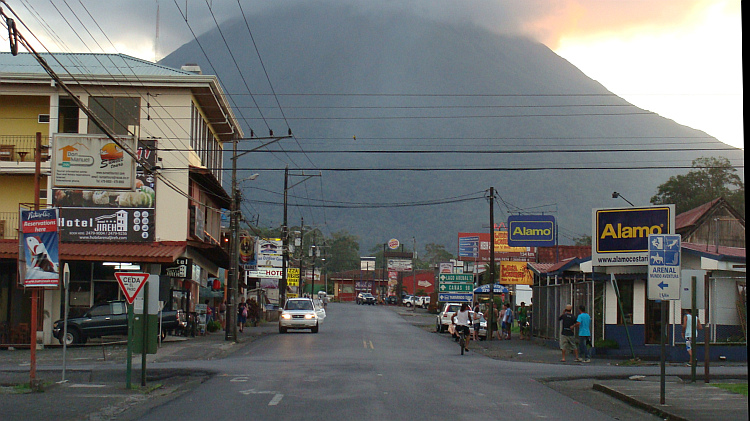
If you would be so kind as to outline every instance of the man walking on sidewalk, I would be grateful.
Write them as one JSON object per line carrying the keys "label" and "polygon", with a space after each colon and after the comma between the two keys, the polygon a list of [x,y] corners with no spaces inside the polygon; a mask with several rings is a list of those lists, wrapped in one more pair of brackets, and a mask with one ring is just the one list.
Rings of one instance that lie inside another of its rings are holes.
{"label": "man walking on sidewalk", "polygon": [[558,320],[562,322],[562,328],[559,342],[562,353],[561,362],[566,362],[566,351],[570,351],[574,352],[577,361],[579,358],[577,348],[575,344],[573,328],[576,322],[576,318],[572,313],[572,305],[568,304],[566,306],[563,314],[559,316]]}
{"label": "man walking on sidewalk", "polygon": [[[591,334],[590,330],[591,320],[590,316],[585,311],[585,306],[582,305],[578,307],[579,313],[575,325],[578,329],[579,343],[579,357],[583,357],[583,362],[587,363],[590,362],[590,352],[588,346],[591,339]],[[575,361],[579,361],[578,357]]]}

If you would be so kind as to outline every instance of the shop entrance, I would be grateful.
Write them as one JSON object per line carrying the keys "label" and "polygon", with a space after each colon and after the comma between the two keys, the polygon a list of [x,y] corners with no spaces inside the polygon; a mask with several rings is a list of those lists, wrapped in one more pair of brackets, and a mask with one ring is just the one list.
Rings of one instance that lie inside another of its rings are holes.
{"label": "shop entrance", "polygon": [[645,344],[660,344],[660,335],[662,331],[661,320],[661,303],[653,300],[646,300],[645,329]]}

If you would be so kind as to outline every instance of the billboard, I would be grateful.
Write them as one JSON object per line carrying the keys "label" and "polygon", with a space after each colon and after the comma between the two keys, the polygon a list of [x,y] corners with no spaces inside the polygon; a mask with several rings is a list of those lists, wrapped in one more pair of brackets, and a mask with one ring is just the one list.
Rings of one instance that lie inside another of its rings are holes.
{"label": "billboard", "polygon": [[511,215],[508,219],[508,246],[536,247],[550,247],[556,244],[555,219],[553,215]]}
{"label": "billboard", "polygon": [[410,272],[413,268],[412,264],[412,260],[406,259],[387,259],[387,270],[391,271],[402,272]]}
{"label": "billboard", "polygon": [[[463,254],[459,248],[459,260],[466,261],[475,261],[485,263],[490,262],[490,248],[492,244],[492,239],[489,233],[458,233],[459,247],[463,244],[472,250],[467,249]],[[512,247],[508,245],[508,231],[495,231],[495,261],[535,261],[536,257],[536,248],[532,247]],[[476,252],[473,251],[474,247],[476,243]],[[471,257],[474,255],[478,257]]]}
{"label": "billboard", "polygon": [[675,228],[675,205],[662,205],[658,206],[608,209],[592,209],[592,266],[621,266],[638,265],[647,266],[649,261],[648,252],[648,236],[654,234],[674,234]]}
{"label": "billboard", "polygon": [[21,211],[21,227],[22,233],[21,240],[24,252],[25,268],[23,279],[24,287],[58,287],[60,278],[58,245],[59,243],[57,209],[45,209],[36,211]]}
{"label": "billboard", "polygon": [[506,285],[533,285],[533,276],[531,272],[527,267],[527,262],[520,262],[504,261],[500,263],[500,283]]}
{"label": "billboard", "polygon": [[[71,188],[112,189],[132,189],[135,184],[136,161],[119,146],[108,137],[101,135],[69,134],[56,134],[53,141],[54,149],[52,156],[52,183],[54,187]],[[117,141],[132,152],[136,152],[136,138],[131,136],[118,136]]]}
{"label": "billboard", "polygon": [[149,242],[154,241],[154,218],[150,209],[77,208],[60,208],[59,223],[60,239],[65,242]]}

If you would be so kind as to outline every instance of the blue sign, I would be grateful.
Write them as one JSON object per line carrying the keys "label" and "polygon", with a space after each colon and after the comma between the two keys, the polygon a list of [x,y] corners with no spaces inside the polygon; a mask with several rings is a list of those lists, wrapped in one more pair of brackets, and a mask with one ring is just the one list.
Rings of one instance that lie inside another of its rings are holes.
{"label": "blue sign", "polygon": [[458,256],[463,257],[478,258],[479,246],[479,236],[474,236],[470,237],[459,237],[459,249]]}
{"label": "blue sign", "polygon": [[473,293],[438,293],[438,301],[443,302],[472,302],[473,298]]}
{"label": "blue sign", "polygon": [[508,245],[512,247],[550,247],[555,245],[555,218],[551,215],[511,215],[508,219]]}
{"label": "blue sign", "polygon": [[671,223],[674,217],[670,206],[660,206],[662,207],[598,210],[596,214],[595,229],[596,243],[596,252],[601,253],[634,252],[646,252],[648,248],[648,236],[654,234],[670,234],[673,230]]}
{"label": "blue sign", "polygon": [[[504,286],[503,286],[495,282],[493,289],[493,294],[501,294],[508,293],[508,289]],[[488,284],[477,287],[474,291],[475,294],[489,294],[490,290],[490,285]]]}
{"label": "blue sign", "polygon": [[648,298],[652,300],[676,300],[680,299],[681,270],[681,235],[651,235],[648,239]]}

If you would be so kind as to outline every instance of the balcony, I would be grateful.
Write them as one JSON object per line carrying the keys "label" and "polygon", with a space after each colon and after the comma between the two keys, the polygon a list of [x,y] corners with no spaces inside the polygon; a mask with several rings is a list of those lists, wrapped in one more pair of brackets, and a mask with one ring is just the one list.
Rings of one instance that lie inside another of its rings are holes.
{"label": "balcony", "polygon": [[[34,150],[36,142],[36,135],[0,135],[0,161],[13,162],[34,162]],[[42,157],[42,161],[49,160],[49,152],[43,147]],[[42,146],[49,146],[49,138],[46,136],[42,136]]]}
{"label": "balcony", "polygon": [[0,239],[18,239],[19,212],[0,212]]}

